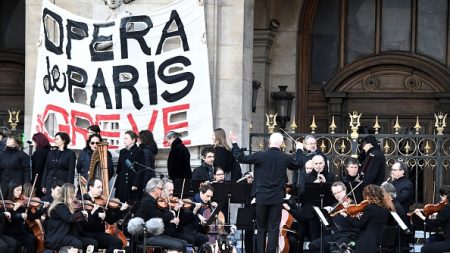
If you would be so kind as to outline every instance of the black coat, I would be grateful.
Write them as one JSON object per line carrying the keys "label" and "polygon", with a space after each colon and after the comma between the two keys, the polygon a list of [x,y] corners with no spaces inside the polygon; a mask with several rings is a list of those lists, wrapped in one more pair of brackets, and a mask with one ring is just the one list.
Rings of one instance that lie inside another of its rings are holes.
{"label": "black coat", "polygon": [[254,164],[254,178],[252,191],[252,195],[256,197],[256,203],[266,205],[281,204],[285,196],[284,189],[288,179],[287,176],[286,169],[290,169],[293,170],[298,169],[298,163],[295,157],[284,153],[279,148],[269,148],[268,150],[259,152],[249,155],[244,155],[243,151],[239,148],[237,144],[233,144],[232,153],[240,163],[250,164]]}
{"label": "black coat", "polygon": [[414,202],[414,187],[412,182],[405,176],[402,177],[394,181],[393,184],[396,190],[397,196],[396,198],[400,203],[405,211],[408,212],[410,208],[410,207]]}
{"label": "black coat", "polygon": [[152,218],[161,218],[163,221],[165,226],[164,235],[171,235],[175,233],[175,227],[173,223],[169,222],[175,217],[173,213],[168,210],[168,208],[159,208],[156,201],[152,196],[146,193],[142,200],[139,208],[136,213],[136,216],[142,218],[145,222]]}
{"label": "black coat", "polygon": [[158,149],[153,146],[141,144],[139,147],[143,150],[144,154],[144,164],[145,166],[153,169],[153,170],[147,169],[146,169],[144,173],[144,177],[143,181],[144,185],[145,186],[148,181],[152,178],[156,177],[156,175],[155,171],[153,171],[156,167],[155,160],[155,155],[157,154],[158,150]]}
{"label": "black coat", "polygon": [[378,147],[373,147],[369,149],[361,166],[361,172],[360,170],[361,175],[364,175],[362,179],[365,185],[372,184],[380,185],[385,179],[385,175],[386,159],[384,155]]}
{"label": "black coat", "polygon": [[[90,148],[84,148],[80,153],[77,162],[76,168],[78,173],[82,176],[87,179],[89,179],[89,172],[91,160],[93,152]],[[111,154],[108,150],[107,155],[107,159],[108,165],[107,163],[108,171],[108,179],[112,179],[111,178],[114,172],[114,167]]]}
{"label": "black coat", "polygon": [[380,237],[383,229],[387,224],[388,219],[390,215],[387,210],[375,204],[369,204],[365,209],[360,219],[356,224],[360,231],[356,245],[355,253],[374,253],[379,252],[378,246],[380,242]]}
{"label": "black coat", "polygon": [[446,242],[450,242],[450,204],[446,204],[441,211],[437,214],[436,219],[431,219],[427,218],[426,221],[427,225],[428,225],[433,228],[441,227],[444,231],[444,237]]}
{"label": "black coat", "polygon": [[202,164],[198,167],[193,170],[191,180],[204,181],[212,181],[214,180],[213,173],[214,168],[213,167],[208,165],[202,161]]}
{"label": "black coat", "polygon": [[[122,212],[120,212],[119,208],[114,209],[110,208],[105,211],[104,208],[100,207],[94,213],[88,212],[88,218],[86,222],[84,222],[80,223],[83,232],[100,232],[104,233],[105,231],[105,221],[109,224],[113,224],[118,221],[121,217]],[[86,193],[84,196],[84,200],[88,200],[94,203],[96,201],[95,200],[91,198],[89,194]],[[98,214],[105,212],[106,214],[105,220],[101,219]]]}
{"label": "black coat", "polygon": [[215,148],[215,152],[214,167],[219,167],[223,169],[225,173],[229,174],[230,176],[229,177],[225,177],[225,181],[226,180],[236,181],[242,177],[242,172],[240,166],[233,155],[231,151],[226,149],[226,148],[220,146],[216,146]]}
{"label": "black coat", "polygon": [[169,177],[173,180],[173,179],[177,179],[192,178],[192,172],[190,164],[190,154],[189,150],[185,147],[180,138],[176,138],[171,145],[171,149],[168,156],[167,165]]}
{"label": "black coat", "polygon": [[40,193],[42,188],[42,182],[43,174],[45,170],[45,167],[48,154],[50,150],[49,148],[37,148],[36,150],[31,157],[32,163],[33,176],[34,178],[36,174],[38,174],[38,178],[36,182],[36,191]]}
{"label": "black coat", "polygon": [[76,156],[75,152],[69,149],[64,149],[63,151],[57,150],[50,150],[47,157],[47,161],[42,181],[42,187],[45,187],[49,192],[55,180],[60,180],[67,183],[74,183],[75,168]]}
{"label": "black coat", "polygon": [[30,159],[28,155],[22,151],[17,149],[13,149],[7,148],[0,157],[0,176],[1,178],[0,183],[4,190],[8,186],[9,182],[14,181],[20,184],[31,182]]}
{"label": "black coat", "polygon": [[45,238],[45,246],[50,249],[58,249],[62,247],[68,245],[62,245],[61,241],[65,236],[70,235],[77,237],[79,237],[80,229],[78,223],[84,221],[85,219],[82,213],[80,212],[71,213],[68,208],[65,204],[61,203],[56,206],[51,212],[47,224]]}
{"label": "black coat", "polygon": [[[134,164],[131,169],[126,163],[127,159],[130,163],[136,162],[144,165],[144,152],[136,144],[128,150],[125,148],[120,151],[118,163],[116,172],[118,176],[115,184],[116,188],[116,197],[120,199],[121,202],[136,201],[140,200],[142,197],[142,192],[144,187],[143,178],[144,172],[140,173],[135,172],[145,171],[143,167],[136,164]],[[134,191],[131,190],[132,186],[139,188]]]}

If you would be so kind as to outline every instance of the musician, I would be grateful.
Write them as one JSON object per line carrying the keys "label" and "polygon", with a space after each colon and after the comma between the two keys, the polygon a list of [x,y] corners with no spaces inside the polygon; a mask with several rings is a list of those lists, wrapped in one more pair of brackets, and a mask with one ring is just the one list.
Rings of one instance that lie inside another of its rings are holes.
{"label": "musician", "polygon": [[387,224],[388,219],[390,215],[386,204],[384,198],[383,190],[377,185],[370,184],[365,187],[363,191],[363,198],[368,201],[368,205],[365,208],[359,220],[355,219],[353,223],[359,230],[358,241],[357,239],[355,253],[374,253],[379,252],[380,237],[383,229]]}
{"label": "musician", "polygon": [[25,221],[28,217],[26,208],[21,204],[22,196],[22,185],[13,181],[9,182],[6,194],[7,199],[11,200],[14,204],[13,210],[11,210],[11,218],[10,222],[6,222],[4,227],[4,231],[5,235],[12,237],[17,241],[18,245],[25,247],[27,253],[36,253],[36,237],[32,234],[29,231],[25,226]]}
{"label": "musician", "polygon": [[205,181],[214,181],[214,169],[215,151],[213,146],[205,146],[201,151],[201,165],[193,170],[192,175],[192,180]]}
{"label": "musician", "polygon": [[396,198],[402,206],[405,212],[409,211],[410,207],[414,202],[414,187],[412,182],[408,179],[406,175],[408,167],[405,162],[401,161],[396,161],[391,167],[391,175],[393,182],[392,183],[396,190]]}
{"label": "musician", "polygon": [[[148,168],[156,169],[155,159],[155,155],[156,156],[158,152],[158,148],[156,143],[154,139],[153,133],[149,130],[143,130],[139,132],[137,141],[139,148],[143,150],[144,154],[144,165]],[[144,173],[144,175],[143,182],[147,182],[152,178],[156,177],[155,171],[154,170],[146,169]]]}
{"label": "musician", "polygon": [[180,138],[181,136],[178,132],[170,131],[166,136],[166,141],[171,147],[167,161],[167,167],[169,176],[172,180],[177,179],[192,178],[192,173],[190,165],[190,152],[185,146]]}
{"label": "musician", "polygon": [[136,133],[130,130],[127,130],[124,135],[124,142],[125,148],[120,150],[119,158],[116,172],[118,176],[115,186],[116,186],[116,197],[120,199],[121,202],[134,203],[142,198],[142,190],[145,184],[142,180],[143,180],[144,173],[140,173],[145,169],[141,167],[143,166],[133,165],[133,162],[144,164],[144,152],[136,145],[137,137]]}
{"label": "musician", "polygon": [[424,221],[429,227],[434,228],[442,228],[444,232],[444,241],[436,241],[430,242],[425,245],[421,248],[421,252],[426,253],[445,252],[450,251],[450,205],[448,204],[448,200],[450,196],[450,191],[445,191],[441,190],[442,193],[441,198],[441,202],[446,204],[438,211],[437,215],[430,215],[430,217],[425,217],[421,209],[415,209],[414,213]]}
{"label": "musician", "polygon": [[38,179],[36,183],[36,195],[43,198],[44,194],[42,191],[42,179],[48,154],[50,150],[50,144],[46,136],[42,133],[39,132],[34,134],[32,138],[34,150],[34,152],[31,157],[32,165],[32,169],[33,181],[37,173]]}
{"label": "musician", "polygon": [[386,159],[384,155],[381,151],[379,147],[378,143],[376,139],[373,135],[368,135],[361,140],[362,148],[360,155],[365,157],[361,165],[359,173],[359,177],[363,180],[365,185],[372,184],[380,185],[385,179],[385,173]]}
{"label": "musician", "polygon": [[[81,151],[78,157],[77,164],[76,169],[77,167],[77,173],[81,175],[82,184],[86,185],[87,181],[89,178],[89,172],[91,164],[92,155],[97,148],[97,145],[101,143],[103,140],[101,136],[95,133],[90,135],[87,139],[85,148]],[[107,158],[108,178],[111,178],[114,172],[114,167],[112,159],[112,156],[108,150],[107,154]]]}
{"label": "musician", "polygon": [[49,220],[46,229],[45,242],[46,248],[53,250],[57,250],[65,246],[71,246],[81,250],[86,248],[90,245],[94,245],[94,248],[98,248],[97,242],[91,238],[81,236],[81,229],[79,225],[80,222],[87,220],[88,212],[82,209],[77,210],[76,202],[76,190],[74,185],[70,183],[65,183],[61,188],[61,193],[57,196],[48,209]]}
{"label": "musician", "polygon": [[[182,206],[180,205],[175,206],[173,210],[169,210],[168,208],[159,208],[157,201],[161,196],[163,189],[163,180],[156,178],[152,178],[147,184],[145,188],[145,193],[138,210],[137,209],[136,216],[142,218],[145,222],[153,218],[161,218],[164,223],[164,233],[154,238],[149,238],[146,243],[149,245],[158,245],[163,247],[167,249],[176,250],[182,252],[186,251],[187,241],[173,237],[172,235],[176,233],[175,229],[177,224],[179,223],[179,218],[176,217],[175,212],[177,210]],[[174,224],[175,226],[171,225]]]}
{"label": "musician", "polygon": [[[122,249],[122,241],[116,237],[113,236],[105,232],[105,221],[109,224],[114,224],[121,218],[122,214],[128,207],[127,203],[123,203],[119,210],[112,209],[103,207],[96,205],[94,207],[88,214],[87,222],[82,223],[81,225],[84,235],[90,238],[95,239],[98,243],[99,248],[103,248],[106,249],[106,252],[111,253],[116,249]],[[103,190],[102,180],[97,179],[93,179],[88,181],[88,192],[84,195],[84,199],[90,201],[94,204],[96,199],[101,198]]]}
{"label": "musician", "polygon": [[21,142],[18,137],[10,135],[6,140],[6,147],[4,151],[2,156],[0,156],[0,182],[3,191],[6,191],[6,188],[11,181],[14,181],[20,184],[26,183],[31,181],[30,160],[29,156],[27,154],[20,150],[20,144]]}
{"label": "musician", "polygon": [[[295,147],[301,151],[296,153],[297,159],[299,162],[299,170],[293,172],[293,185],[297,185],[300,184],[300,181],[306,172],[305,171],[306,166],[306,162],[312,159],[316,155],[321,155],[325,161],[325,165],[324,170],[328,171],[328,160],[326,156],[317,148],[317,142],[316,138],[312,135],[308,135],[304,137],[303,143],[297,142]],[[300,192],[300,195],[303,195],[304,191],[303,188],[303,192]]]}
{"label": "musician", "polygon": [[74,181],[75,170],[76,156],[75,152],[67,148],[70,142],[70,138],[68,134],[64,132],[57,132],[54,141],[55,149],[50,150],[47,157],[47,161],[42,180],[42,190],[45,194],[49,194],[50,189],[54,181],[60,180],[66,183],[73,183]]}
{"label": "musician", "polygon": [[[240,163],[254,164],[254,179],[252,193],[256,200],[256,223],[258,232],[256,242],[256,252],[275,252],[278,244],[279,226],[281,218],[281,212],[284,195],[284,188],[287,182],[286,168],[294,170],[299,168],[298,163],[294,156],[283,153],[280,148],[283,142],[283,136],[279,133],[272,133],[269,139],[269,148],[268,150],[244,156],[243,152],[236,143],[237,137],[230,134],[230,140],[233,144],[232,153]],[[265,243],[266,237],[268,233],[267,244],[267,249]]]}
{"label": "musician", "polygon": [[218,183],[223,183],[225,180],[225,172],[221,167],[217,167],[215,168],[214,169],[214,178],[213,182]]}
{"label": "musician", "polygon": [[237,162],[232,153],[229,145],[227,142],[227,138],[224,129],[220,128],[216,128],[214,131],[212,139],[213,139],[215,156],[214,163],[214,167],[221,167],[224,171],[226,175],[225,177],[227,181],[228,180],[235,181],[242,177],[242,171],[239,163]]}
{"label": "musician", "polygon": [[[335,207],[344,207],[339,211],[332,208],[334,207],[327,207],[323,208],[331,213],[335,213],[333,220],[337,226],[337,230],[331,235],[327,235],[323,237],[324,252],[333,252],[339,250],[339,246],[343,244],[348,244],[353,241],[356,241],[358,234],[358,230],[353,225],[352,219],[345,213],[345,209],[349,205],[353,203],[352,199],[346,196],[347,194],[347,189],[344,183],[339,181],[332,183],[331,190],[337,202]],[[309,243],[309,252],[320,252],[320,239],[317,239]],[[330,245],[329,242],[335,242],[335,245]]]}
{"label": "musician", "polygon": [[349,158],[346,163],[345,168],[346,172],[344,176],[343,174],[342,181],[345,182],[358,182],[360,181],[358,172],[359,168],[357,160],[353,158]]}

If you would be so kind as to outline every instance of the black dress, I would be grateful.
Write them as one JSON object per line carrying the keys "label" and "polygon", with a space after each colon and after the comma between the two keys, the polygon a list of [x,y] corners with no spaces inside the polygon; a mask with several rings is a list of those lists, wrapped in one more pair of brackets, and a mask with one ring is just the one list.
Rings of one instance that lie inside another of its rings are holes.
{"label": "black dress", "polygon": [[365,209],[363,214],[360,219],[356,224],[360,231],[356,245],[355,253],[374,253],[379,252],[378,246],[380,242],[380,238],[382,230],[387,224],[389,216],[389,211],[375,204],[369,204]]}
{"label": "black dress", "polygon": [[50,150],[47,146],[42,148],[38,148],[36,149],[31,158],[32,162],[33,180],[37,173],[38,174],[38,178],[36,182],[36,195],[41,198],[44,194],[42,192],[42,181],[43,175],[45,168],[46,163],[48,154]]}
{"label": "black dress", "polygon": [[[156,174],[154,170],[156,168],[155,160],[155,156],[158,152],[158,148],[154,146],[141,144],[139,147],[143,150],[144,154],[144,164],[147,168],[144,173],[144,177],[143,181],[144,187],[148,181],[152,178],[156,177]],[[153,170],[147,169],[149,168],[154,169]]]}
{"label": "black dress", "polygon": [[42,181],[42,187],[47,189],[47,194],[49,194],[51,188],[54,181],[59,180],[65,183],[74,183],[75,167],[76,157],[75,152],[69,149],[64,149],[63,151],[57,150],[52,150],[48,153],[46,165]]}
{"label": "black dress", "polygon": [[[120,199],[121,202],[126,202],[130,203],[132,202],[139,201],[142,197],[143,188],[144,188],[143,178],[145,170],[140,166],[136,163],[144,164],[144,152],[137,145],[133,145],[128,151],[126,148],[120,150],[120,153],[117,168],[116,193],[116,197]],[[131,190],[132,186],[139,188],[134,191]],[[136,162],[134,166],[132,162]]]}

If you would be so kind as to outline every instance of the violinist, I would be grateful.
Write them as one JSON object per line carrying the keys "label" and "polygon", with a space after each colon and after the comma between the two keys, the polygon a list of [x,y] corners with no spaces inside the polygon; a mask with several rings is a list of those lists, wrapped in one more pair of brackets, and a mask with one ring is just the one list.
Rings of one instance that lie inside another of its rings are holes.
{"label": "violinist", "polygon": [[[358,230],[353,225],[351,218],[346,214],[345,209],[353,202],[351,198],[347,197],[346,187],[344,183],[338,181],[333,183],[331,187],[331,191],[337,202],[335,206],[331,207],[324,207],[331,215],[334,221],[338,228],[333,234],[324,236],[323,241],[324,249],[324,253],[339,251],[339,246],[343,244],[348,244],[353,241],[356,241],[358,234]],[[320,239],[317,239],[309,243],[309,252],[313,253],[316,252],[320,252]],[[335,242],[335,245],[330,245],[329,242]]]}
{"label": "violinist", "polygon": [[361,145],[362,149],[361,152],[360,157],[365,157],[361,164],[359,175],[359,179],[363,180],[365,185],[372,184],[380,185],[385,179],[385,173],[386,159],[378,144],[378,142],[373,135],[368,135],[361,140]]}
{"label": "violinist", "polygon": [[201,151],[201,165],[193,170],[192,175],[192,180],[195,181],[195,180],[200,181],[214,181],[214,166],[213,166],[215,158],[215,151],[213,146],[205,146]]}
{"label": "violinist", "polygon": [[[109,224],[114,224],[121,218],[122,214],[128,207],[127,203],[123,203],[120,208],[120,210],[116,209],[108,208],[95,204],[92,210],[88,213],[88,217],[87,221],[81,224],[82,229],[84,235],[97,241],[99,247],[105,249],[107,253],[111,253],[114,252],[114,249],[122,249],[122,241],[116,237],[113,236],[105,232],[105,221]],[[88,181],[88,192],[84,195],[84,199],[92,202],[96,204],[96,199],[100,199],[102,195],[103,188],[102,187],[102,181],[99,179],[93,179]]]}
{"label": "violinist", "polygon": [[22,201],[22,193],[23,187],[18,183],[13,181],[8,184],[8,188],[6,193],[7,199],[11,200],[15,204],[11,212],[11,221],[5,223],[4,231],[5,235],[15,238],[18,244],[25,247],[26,251],[29,253],[36,253],[36,239],[34,235],[27,229],[24,222],[27,218],[27,211]]}
{"label": "violinist", "polygon": [[163,189],[163,180],[156,178],[152,178],[147,183],[141,203],[136,213],[136,217],[140,217],[146,222],[152,218],[162,218],[164,225],[164,232],[160,235],[147,238],[146,245],[155,245],[160,246],[166,249],[175,250],[181,252],[185,252],[187,245],[186,241],[172,236],[176,234],[175,228],[179,223],[179,218],[177,218],[175,213],[181,206],[181,204],[177,205],[171,210],[168,208],[161,208],[158,204],[158,200],[162,201],[161,196]]}
{"label": "violinist", "polygon": [[407,178],[407,174],[408,166],[404,161],[400,159],[394,163],[391,167],[391,175],[392,183],[396,190],[396,198],[402,206],[404,211],[407,212],[409,211],[410,207],[414,202],[414,187],[412,182]]}
{"label": "violinist", "polygon": [[[383,229],[387,224],[388,219],[390,215],[386,204],[385,203],[383,191],[379,186],[371,184],[365,187],[363,191],[363,197],[367,204],[363,210],[359,220],[354,219],[353,223],[360,231],[357,239],[355,253],[374,253],[379,252],[380,237]],[[349,205],[347,212],[349,213]]]}
{"label": "violinist", "polygon": [[58,250],[62,247],[67,246],[71,246],[80,250],[86,249],[90,244],[97,248],[97,243],[94,239],[82,236],[79,223],[87,220],[88,216],[88,211],[78,207],[76,203],[76,190],[74,185],[70,183],[66,183],[61,187],[61,191],[51,204],[48,210],[49,218],[46,229],[45,242],[46,248],[53,250]]}
{"label": "violinist", "polygon": [[17,244],[16,240],[12,237],[5,235],[3,231],[4,231],[4,227],[5,223],[10,222],[11,218],[11,213],[7,211],[2,207],[0,210],[0,252],[12,253],[16,252]]}
{"label": "violinist", "polygon": [[428,217],[423,214],[421,209],[415,209],[414,213],[421,219],[426,222],[426,224],[432,228],[436,228],[441,227],[444,232],[444,237],[442,241],[436,241],[430,242],[423,246],[421,250],[422,253],[426,253],[445,252],[450,251],[450,205],[448,204],[448,200],[450,196],[450,191],[446,191],[442,189],[440,190],[441,196],[441,203],[434,205],[429,205],[430,209],[435,209],[431,211],[427,210],[427,212],[438,211]]}

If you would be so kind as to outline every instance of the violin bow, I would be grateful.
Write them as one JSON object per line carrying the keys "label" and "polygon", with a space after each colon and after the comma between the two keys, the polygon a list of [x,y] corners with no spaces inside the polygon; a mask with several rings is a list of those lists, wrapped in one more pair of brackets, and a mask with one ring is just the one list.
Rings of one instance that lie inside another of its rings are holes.
{"label": "violin bow", "polygon": [[[113,191],[110,191],[109,193],[105,207],[106,210],[108,206],[112,195]],[[117,174],[116,174],[112,177],[111,182],[112,180],[112,185],[115,185],[115,182],[117,178]]]}
{"label": "violin bow", "polygon": [[[354,189],[355,190],[364,182],[363,181],[359,182],[355,187],[352,187],[351,183],[349,184],[351,189],[349,192],[349,193],[346,194],[344,198],[346,198],[351,194],[353,195],[355,203],[357,204],[356,198],[354,193]],[[330,213],[334,211],[340,203],[341,204],[342,204],[340,200],[339,203],[338,203],[334,206],[332,208],[330,212]]]}
{"label": "violin bow", "polygon": [[[184,177],[183,181],[181,194],[180,199],[182,200],[183,199],[184,189],[186,179]],[[177,218],[179,218],[180,213],[180,209],[177,214]],[[178,227],[178,226],[179,225],[175,226]]]}
{"label": "violin bow", "polygon": [[38,172],[35,176],[35,178],[31,189],[30,196],[28,196],[28,199],[26,207],[28,208],[30,204],[32,196],[33,196],[33,192],[35,188],[38,176]]}
{"label": "violin bow", "polygon": [[6,209],[7,211],[5,202],[1,187],[1,184],[0,187],[0,194],[2,203],[5,210],[6,212]]}
{"label": "violin bow", "polygon": [[80,187],[81,199],[83,211],[85,211],[84,196],[82,195],[84,195],[81,184],[80,180],[81,178],[79,173],[78,176],[78,186]]}

